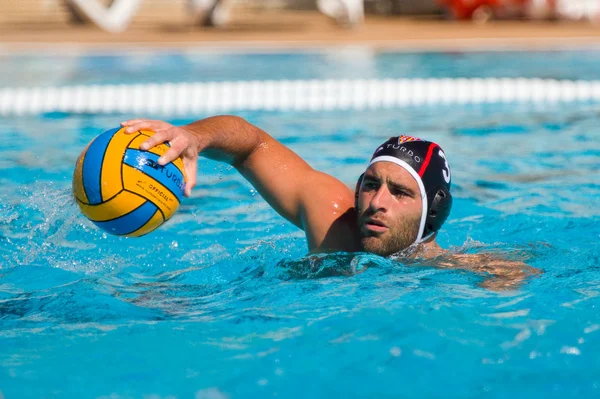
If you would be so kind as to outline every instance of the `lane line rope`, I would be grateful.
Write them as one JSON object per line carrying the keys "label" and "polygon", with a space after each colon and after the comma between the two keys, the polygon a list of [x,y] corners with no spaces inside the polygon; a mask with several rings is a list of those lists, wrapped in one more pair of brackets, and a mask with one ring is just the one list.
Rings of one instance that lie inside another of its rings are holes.
{"label": "lane line rope", "polygon": [[56,112],[105,114],[110,113],[123,113],[181,115],[199,112],[215,112],[253,110],[279,111],[284,110],[351,110],[389,108],[421,105],[448,104],[516,103],[543,103],[600,101],[600,81],[497,78],[405,79],[238,81],[183,83],[100,85],[84,85],[57,87],[0,88],[0,115],[20,115]]}

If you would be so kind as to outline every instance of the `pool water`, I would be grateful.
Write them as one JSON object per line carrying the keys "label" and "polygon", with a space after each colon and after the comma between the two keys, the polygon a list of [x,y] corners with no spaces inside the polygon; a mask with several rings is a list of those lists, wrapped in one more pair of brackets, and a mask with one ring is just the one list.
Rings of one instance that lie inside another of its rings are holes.
{"label": "pool water", "polygon": [[[277,215],[233,168],[201,158],[197,187],[172,220],[150,235],[132,240],[106,235],[81,216],[71,197],[71,176],[78,154],[93,137],[132,115],[47,114],[24,118],[0,118],[0,299],[0,398],[230,398],[383,397],[422,398],[529,397],[534,398],[597,397],[600,393],[600,248],[600,110],[596,103],[536,106],[524,105],[450,106],[343,112],[238,112],[292,148],[312,165],[352,186],[376,146],[393,134],[406,133],[441,143],[452,166],[454,207],[437,240],[447,250],[490,254],[524,262],[543,271],[513,290],[491,291],[481,287],[487,276],[472,272],[398,261],[367,254],[332,254],[309,257],[303,233]],[[209,115],[195,115],[168,121],[178,125]]]}

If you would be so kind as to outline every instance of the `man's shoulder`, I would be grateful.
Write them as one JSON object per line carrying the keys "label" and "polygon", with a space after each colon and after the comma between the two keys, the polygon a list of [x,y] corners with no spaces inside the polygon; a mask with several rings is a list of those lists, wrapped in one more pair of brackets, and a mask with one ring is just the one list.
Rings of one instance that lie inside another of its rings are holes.
{"label": "man's shoulder", "polygon": [[312,216],[334,220],[341,215],[354,208],[354,194],[353,190],[337,178],[322,172],[315,171],[311,178],[306,181],[303,188],[303,209]]}
{"label": "man's shoulder", "polygon": [[319,172],[305,189],[303,204],[302,221],[309,243],[310,250],[324,250],[347,251],[354,250],[356,239],[356,211],[354,207],[354,191],[339,180],[329,175]]}

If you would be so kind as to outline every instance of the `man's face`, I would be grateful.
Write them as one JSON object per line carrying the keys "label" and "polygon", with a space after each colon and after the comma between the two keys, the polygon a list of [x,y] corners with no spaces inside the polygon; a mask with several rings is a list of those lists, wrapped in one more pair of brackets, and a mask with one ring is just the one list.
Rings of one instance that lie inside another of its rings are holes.
{"label": "man's face", "polygon": [[366,170],[359,192],[357,204],[358,221],[361,243],[363,250],[383,256],[388,256],[408,247],[417,239],[422,209],[422,202],[418,184],[408,171],[391,162],[376,162]]}

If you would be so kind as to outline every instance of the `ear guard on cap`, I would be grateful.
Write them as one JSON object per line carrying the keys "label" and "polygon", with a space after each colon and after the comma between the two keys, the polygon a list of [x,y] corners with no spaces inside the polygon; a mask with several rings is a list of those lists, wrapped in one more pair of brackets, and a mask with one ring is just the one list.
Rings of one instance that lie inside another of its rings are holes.
{"label": "ear guard on cap", "polygon": [[424,237],[439,230],[448,217],[452,206],[452,197],[449,191],[445,189],[439,189],[435,194],[426,218]]}

